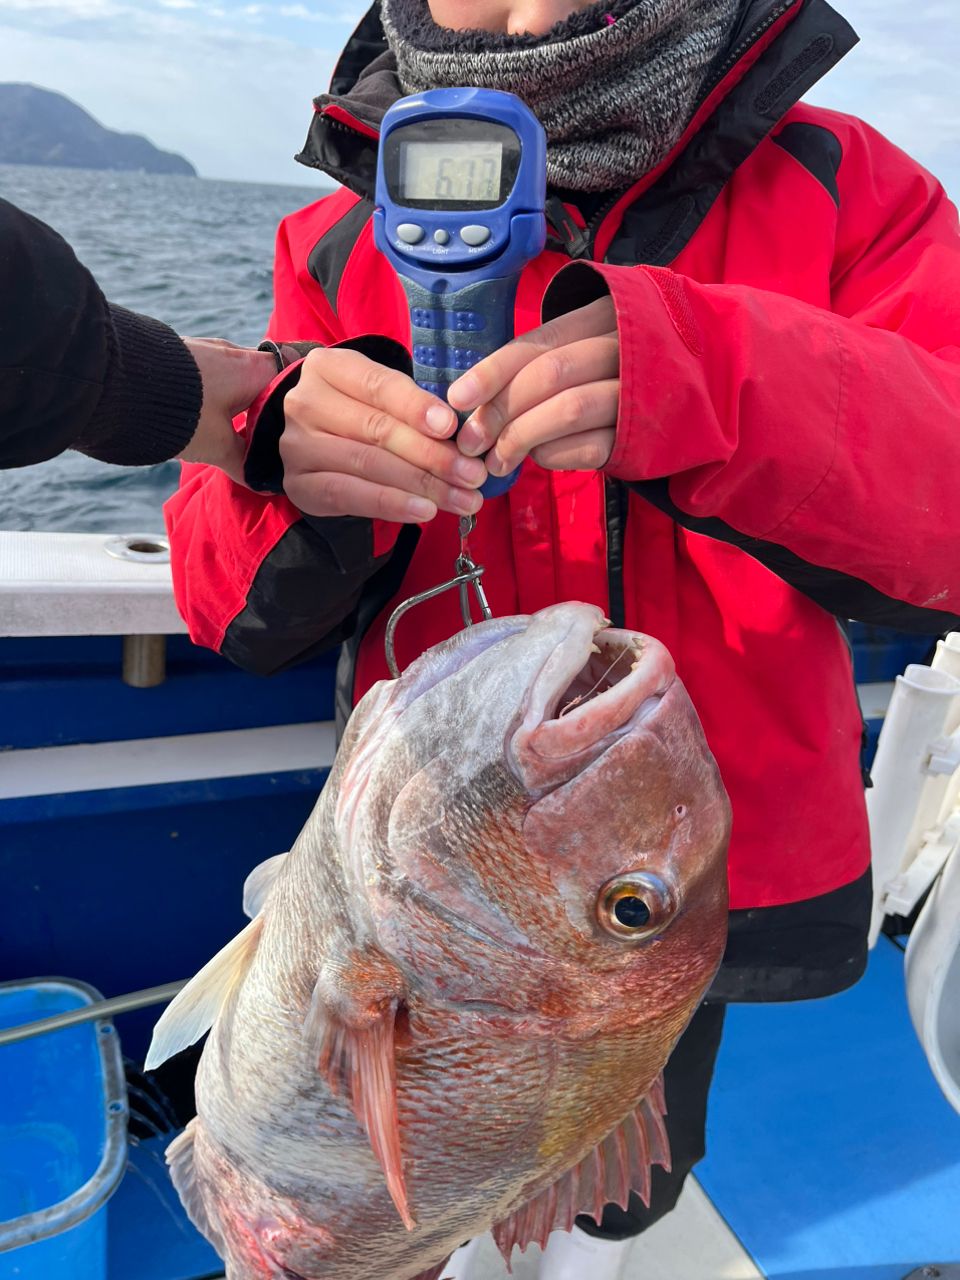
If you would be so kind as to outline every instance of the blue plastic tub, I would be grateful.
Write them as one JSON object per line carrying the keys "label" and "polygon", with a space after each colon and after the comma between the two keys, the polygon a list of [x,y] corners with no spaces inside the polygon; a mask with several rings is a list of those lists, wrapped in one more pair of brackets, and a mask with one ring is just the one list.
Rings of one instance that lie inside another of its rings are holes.
{"label": "blue plastic tub", "polygon": [[[122,1177],[126,1161],[126,1093],[119,1039],[111,1023],[96,1020],[0,1047],[0,1280],[105,1280],[107,1268],[106,1203]],[[0,1027],[9,1027],[85,1006],[101,997],[91,986],[70,980],[54,978],[0,985]]]}

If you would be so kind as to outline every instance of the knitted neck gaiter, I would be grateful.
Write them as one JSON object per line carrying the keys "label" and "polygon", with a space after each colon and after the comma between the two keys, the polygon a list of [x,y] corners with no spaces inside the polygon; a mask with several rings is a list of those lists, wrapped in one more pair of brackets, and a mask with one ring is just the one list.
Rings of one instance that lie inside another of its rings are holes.
{"label": "knitted neck gaiter", "polygon": [[697,106],[710,65],[727,42],[741,0],[603,0],[575,13],[541,36],[448,30],[434,23],[427,0],[381,0],[381,15],[388,43],[396,58],[400,82],[405,94],[443,87],[470,86],[510,91],[522,98],[542,122],[548,138],[548,181],[557,188],[596,192],[626,187],[657,165],[679,139]]}

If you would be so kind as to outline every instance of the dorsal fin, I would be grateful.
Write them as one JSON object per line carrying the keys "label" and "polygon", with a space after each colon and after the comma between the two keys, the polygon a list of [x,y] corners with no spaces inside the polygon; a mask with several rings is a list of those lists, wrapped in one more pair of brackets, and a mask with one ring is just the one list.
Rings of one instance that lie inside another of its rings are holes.
{"label": "dorsal fin", "polygon": [[287,853],[282,853],[268,858],[253,869],[246,878],[243,890],[243,911],[250,919],[254,919],[262,909],[264,901],[275,880],[280,869],[287,857]]}
{"label": "dorsal fin", "polygon": [[211,959],[179,993],[158,1020],[144,1064],[146,1070],[154,1069],[169,1058],[197,1041],[213,1024],[225,1000],[245,975],[254,956],[263,926],[262,917],[257,917]]}
{"label": "dorsal fin", "polygon": [[410,1210],[402,1162],[396,1083],[395,1039],[396,1018],[402,997],[402,979],[387,958],[374,951],[357,951],[345,956],[319,976],[303,1031],[315,1051],[318,1068],[334,1092],[348,1099],[358,1120],[369,1137],[371,1147],[382,1168],[390,1195],[408,1231],[416,1225]]}
{"label": "dorsal fin", "polygon": [[635,1110],[610,1134],[569,1171],[509,1217],[493,1227],[493,1236],[508,1267],[513,1248],[535,1242],[544,1248],[549,1234],[555,1230],[571,1230],[578,1214],[587,1214],[599,1223],[605,1203],[612,1203],[626,1209],[631,1190],[649,1204],[650,1188],[650,1164],[656,1163],[670,1169],[669,1144],[663,1119],[665,1107],[661,1075]]}

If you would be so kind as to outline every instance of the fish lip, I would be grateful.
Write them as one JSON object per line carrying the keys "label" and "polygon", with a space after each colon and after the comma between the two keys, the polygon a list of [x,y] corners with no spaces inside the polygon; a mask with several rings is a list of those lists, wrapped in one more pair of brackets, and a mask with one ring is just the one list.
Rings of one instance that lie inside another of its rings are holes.
{"label": "fish lip", "polygon": [[[527,788],[563,781],[570,775],[555,776],[565,763],[584,766],[629,732],[634,731],[652,717],[677,678],[672,658],[662,644],[643,633],[612,627],[603,619],[586,629],[583,618],[573,619],[567,632],[544,663],[529,690],[518,724],[508,738],[506,757],[514,774]],[[614,678],[618,662],[631,664],[623,677]],[[574,694],[569,702],[561,703],[567,693]],[[572,693],[581,684],[585,692]]]}
{"label": "fish lip", "polygon": [[[631,726],[637,718],[644,718],[663,697],[676,678],[673,662],[665,648],[656,640],[639,632],[608,626],[599,626],[594,629],[591,647],[581,654],[579,665],[573,652],[569,664],[552,673],[547,671],[547,663],[534,686],[531,704],[524,719],[525,728],[537,711],[537,694],[541,698],[540,725],[563,724],[564,729],[593,720],[598,721],[598,728],[609,733]],[[561,699],[572,688],[574,680],[591,665],[594,645],[602,649],[602,658],[611,657],[607,671],[615,675],[607,686],[592,696],[585,697],[574,710],[566,710],[578,700],[576,696],[563,709],[559,706]],[[629,663],[629,669],[622,675],[616,670],[618,663]],[[565,732],[560,740],[576,736]]]}

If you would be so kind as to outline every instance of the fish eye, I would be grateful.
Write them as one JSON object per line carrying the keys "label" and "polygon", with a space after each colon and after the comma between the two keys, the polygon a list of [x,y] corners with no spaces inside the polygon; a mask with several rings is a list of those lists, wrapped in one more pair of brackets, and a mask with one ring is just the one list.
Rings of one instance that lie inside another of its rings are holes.
{"label": "fish eye", "polygon": [[667,883],[654,873],[638,872],[612,879],[601,889],[597,904],[597,920],[605,931],[621,939],[638,940],[652,937],[661,932],[675,916],[678,906],[675,893]]}

